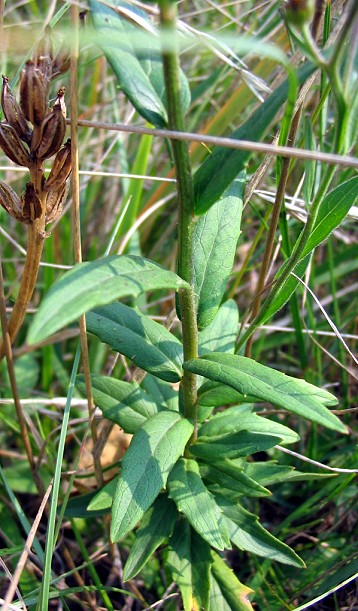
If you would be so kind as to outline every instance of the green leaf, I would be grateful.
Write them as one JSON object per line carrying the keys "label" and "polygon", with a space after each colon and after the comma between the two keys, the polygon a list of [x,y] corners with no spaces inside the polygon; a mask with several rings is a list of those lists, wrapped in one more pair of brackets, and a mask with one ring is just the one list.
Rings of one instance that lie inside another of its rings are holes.
{"label": "green leaf", "polygon": [[213,407],[236,403],[253,403],[257,401],[257,398],[253,396],[245,395],[230,387],[213,381],[208,381],[201,385],[198,391],[198,398],[199,406],[206,407]]}
{"label": "green leaf", "polygon": [[[151,397],[134,382],[126,382],[105,376],[96,375],[92,374],[91,380],[93,396],[95,404],[100,408],[105,418],[118,424],[127,433],[134,433],[147,419],[165,408],[155,403]],[[86,388],[83,374],[77,377],[76,385],[82,394],[86,397]]]}
{"label": "green leaf", "polygon": [[197,302],[197,317],[199,329],[203,329],[212,322],[220,306],[233,265],[240,231],[241,217],[246,174],[242,173],[236,178],[225,192],[220,200],[216,202],[206,214],[201,216],[194,226],[193,243],[194,283],[194,291]]}
{"label": "green leaf", "polygon": [[269,461],[265,462],[253,462],[249,463],[245,462],[242,466],[246,475],[265,486],[283,483],[290,481],[306,481],[313,480],[337,476],[333,473],[312,473],[314,472],[306,473],[295,470],[292,466],[277,464],[277,461]]}
{"label": "green leaf", "polygon": [[213,464],[206,464],[200,465],[200,473],[203,478],[221,486],[233,490],[240,496],[250,496],[257,497],[268,496],[272,493],[268,490],[244,473],[244,468],[227,459],[222,460],[219,460]]}
{"label": "green leaf", "polygon": [[245,430],[254,433],[262,433],[276,436],[281,438],[282,442],[286,444],[298,442],[299,438],[298,434],[282,424],[260,416],[255,413],[251,405],[240,405],[225,409],[225,410],[216,414],[200,427],[198,432],[199,436],[214,437]]}
{"label": "green leaf", "polygon": [[196,461],[182,458],[178,460],[171,472],[168,479],[168,485],[169,497],[173,499],[177,506],[179,511],[184,514],[187,519],[192,526],[204,540],[217,549],[222,550],[230,546],[229,540],[226,531],[222,529],[221,522],[221,513],[216,504],[213,497],[204,484],[200,476],[199,468]]}
{"label": "green leaf", "polygon": [[220,353],[213,353],[201,358],[188,361],[183,365],[184,369],[230,386],[243,395],[255,396],[257,400],[267,401],[288,411],[294,413],[326,427],[347,434],[346,428],[335,415],[330,412],[322,403],[322,399],[315,394],[312,385],[305,383],[302,379],[298,382],[292,377],[263,365],[245,357]]}
{"label": "green leaf", "polygon": [[103,515],[109,514],[114,490],[115,492],[116,480],[111,480],[115,483],[112,484],[113,489],[108,506],[98,510],[88,510],[89,505],[96,495],[100,493],[97,490],[77,496],[71,497],[67,502],[64,514],[65,518],[80,518],[89,519]]}
{"label": "green leaf", "polygon": [[88,511],[101,511],[109,509],[112,505],[113,499],[118,482],[120,476],[118,475],[100,489],[90,501],[88,505]]}
{"label": "green leaf", "polygon": [[[160,42],[156,30],[144,11],[124,2],[117,2],[117,7],[125,9],[126,13],[117,12],[97,0],[88,0],[95,28],[99,36],[99,44],[118,79],[121,88],[141,116],[151,123],[158,127],[165,127],[167,123],[166,101]],[[185,113],[190,103],[190,91],[184,74],[180,72],[181,97],[182,107]],[[146,45],[141,44],[141,39],[145,36]]]}
{"label": "green leaf", "polygon": [[150,394],[153,399],[161,404],[166,406],[168,410],[179,411],[178,400],[178,392],[174,389],[172,385],[157,378],[149,374],[147,374],[142,382],[142,386],[146,392]]}
{"label": "green leaf", "polygon": [[175,505],[166,495],[162,494],[157,497],[150,509],[146,512],[140,525],[136,532],[136,537],[131,549],[123,571],[123,580],[127,581],[135,577],[159,546],[167,539],[171,536],[178,513]]}
{"label": "green leaf", "polygon": [[[288,300],[297,288],[299,281],[296,277],[302,278],[309,264],[313,250],[327,238],[330,234],[341,222],[345,217],[351,207],[356,203],[358,195],[358,175],[339,185],[327,194],[320,207],[316,221],[311,234],[303,250],[300,260],[293,271],[295,275],[291,275],[274,298],[268,309],[261,316],[259,313],[256,324],[263,324],[273,316]],[[280,277],[289,263],[288,259],[276,275],[276,280]]]}
{"label": "green leaf", "polygon": [[232,543],[240,549],[287,564],[301,568],[305,566],[304,562],[299,557],[290,547],[280,541],[266,530],[258,521],[258,517],[249,512],[237,503],[234,504],[223,497],[216,495],[215,497],[225,516],[224,520],[229,532]]}
{"label": "green leaf", "polygon": [[114,350],[130,358],[137,366],[150,373],[169,382],[178,382],[183,375],[182,368],[183,356],[182,343],[162,325],[156,322],[132,308],[121,303],[113,303],[89,312],[86,316],[87,330],[98,337],[101,341],[107,344]]}
{"label": "green leaf", "polygon": [[139,428],[133,437],[130,445],[122,460],[122,469],[113,501],[111,531],[111,540],[115,542],[121,539],[135,526],[152,504],[162,489],[166,484],[169,473],[183,452],[186,444],[192,434],[193,426],[189,421],[183,418],[177,412],[165,411],[154,415]]}
{"label": "green leaf", "polygon": [[352,206],[354,206],[358,198],[358,176],[355,176],[350,179],[340,184],[328,193],[322,202],[320,206],[316,221],[311,234],[301,256],[301,259],[311,252],[328,237],[333,230],[338,226],[345,217]]}
{"label": "green leaf", "polygon": [[170,542],[166,565],[172,573],[173,579],[178,585],[182,595],[184,611],[197,611],[208,608],[210,583],[210,570],[211,560],[210,547],[190,526],[186,520],[180,520],[177,524]]}
{"label": "green leaf", "polygon": [[[216,147],[214,151],[202,164],[194,176],[195,202],[195,214],[203,214],[217,201],[232,182],[239,172],[243,170],[251,155],[252,151],[238,150],[223,147]],[[259,142],[268,130],[278,111],[287,98],[288,92],[288,80],[281,85],[251,114],[248,120],[231,135],[233,139]],[[300,86],[316,68],[313,64],[307,62],[298,72],[298,79]]]}
{"label": "green leaf", "polygon": [[225,458],[234,458],[251,455],[251,454],[266,450],[280,443],[281,439],[278,437],[259,433],[259,434],[246,431],[239,431],[239,432],[218,437],[201,437],[190,446],[190,452],[195,456],[203,460],[216,463]]}
{"label": "green leaf", "polygon": [[147,259],[138,256],[122,255],[105,257],[96,261],[77,264],[59,280],[52,287],[42,302],[30,328],[27,340],[29,344],[38,343],[63,327],[76,320],[83,314],[96,307],[109,303],[126,296],[136,297],[145,291],[159,289],[176,289],[183,288],[188,285],[174,273],[166,270],[159,265]]}
{"label": "green leaf", "polygon": [[213,562],[211,566],[211,572],[212,574],[210,592],[210,597],[208,611],[254,611],[248,597],[254,591],[240,582],[232,570],[227,565],[225,561],[216,553],[212,551],[212,556]]}
{"label": "green leaf", "polygon": [[205,354],[211,352],[222,352],[233,353],[235,348],[235,343],[237,335],[239,319],[237,306],[234,300],[229,300],[221,305],[213,321],[198,333],[199,355]]}

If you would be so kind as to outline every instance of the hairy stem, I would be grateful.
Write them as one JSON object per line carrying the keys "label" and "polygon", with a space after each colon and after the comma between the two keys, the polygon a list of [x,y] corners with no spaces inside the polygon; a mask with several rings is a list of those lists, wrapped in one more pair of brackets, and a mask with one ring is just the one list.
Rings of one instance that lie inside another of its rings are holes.
{"label": "hairy stem", "polygon": [[[193,246],[192,241],[194,225],[194,195],[188,145],[186,141],[173,140],[172,144],[177,180],[178,210],[178,274],[191,285],[189,289],[182,289],[179,293],[179,298],[182,321],[184,360],[189,360],[198,356],[198,346],[195,297],[193,287]],[[169,130],[184,131],[184,120],[181,101],[178,50],[172,48],[163,52],[163,64],[167,98]],[[196,375],[185,371],[183,376],[182,383],[185,417],[190,418],[196,421],[197,409],[197,398]],[[161,23],[165,31],[173,34],[171,39],[175,45],[176,29],[176,4],[168,0],[162,0],[160,4],[161,16]]]}

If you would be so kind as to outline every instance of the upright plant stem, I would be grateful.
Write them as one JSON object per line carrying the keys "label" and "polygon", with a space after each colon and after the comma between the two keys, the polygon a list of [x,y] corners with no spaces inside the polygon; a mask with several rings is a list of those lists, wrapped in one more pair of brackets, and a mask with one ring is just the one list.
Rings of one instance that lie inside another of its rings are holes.
{"label": "upright plant stem", "polygon": [[[173,140],[172,145],[176,172],[178,201],[178,274],[189,283],[190,288],[181,290],[179,295],[182,323],[184,361],[198,357],[198,346],[195,297],[193,287],[193,251],[194,209],[194,193],[188,146],[186,141]],[[166,33],[173,33],[171,39],[173,47],[163,50],[163,63],[167,100],[169,130],[185,131],[180,92],[179,59],[177,49],[175,45],[177,5],[169,0],[161,0],[160,5],[161,24]],[[185,370],[182,381],[185,417],[196,420],[197,400],[196,375]]]}

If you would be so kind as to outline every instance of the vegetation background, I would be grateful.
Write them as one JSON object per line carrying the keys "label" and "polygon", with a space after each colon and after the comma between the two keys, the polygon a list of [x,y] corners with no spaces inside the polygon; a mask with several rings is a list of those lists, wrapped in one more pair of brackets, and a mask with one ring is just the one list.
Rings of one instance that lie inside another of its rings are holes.
{"label": "vegetation background", "polygon": [[[1,596],[5,599],[31,526],[35,523],[35,543],[20,576],[16,600],[25,600],[28,609],[34,607],[43,572],[43,548],[49,530],[38,482],[45,492],[54,473],[64,409],[79,332],[75,325],[38,347],[25,345],[26,329],[44,294],[58,277],[74,262],[74,233],[80,229],[83,260],[94,260],[109,252],[141,254],[175,270],[177,222],[174,173],[167,138],[142,133],[145,123],[119,88],[117,78],[100,49],[92,42],[91,17],[81,3],[81,32],[78,77],[80,228],[71,212],[71,193],[60,219],[51,225],[31,306],[13,352],[18,389],[33,455],[41,458],[36,477],[24,449],[23,438],[15,410],[5,361],[1,362],[0,403],[0,498]],[[236,576],[256,592],[252,602],[257,609],[358,609],[357,596],[358,553],[356,548],[357,490],[355,471],[357,458],[355,425],[357,406],[357,372],[354,353],[357,337],[357,207],[353,206],[341,224],[316,251],[305,280],[289,304],[255,335],[251,355],[258,361],[332,391],[340,399],[338,412],[352,434],[344,436],[284,413],[279,417],[301,435],[293,456],[273,449],[261,456],[312,474],[300,481],[282,481],[273,486],[272,496],[254,502],[263,526],[295,549],[308,565],[304,571],[234,549],[225,555]],[[185,124],[189,133],[228,137],[285,77],[284,68],[264,51],[257,56],[254,45],[238,58],[223,44],[219,47],[209,39],[199,39],[198,31],[220,38],[249,34],[259,43],[272,42],[299,64],[303,54],[288,34],[281,2],[192,0],[178,3],[179,18],[193,30],[193,39],[181,56],[182,68],[190,83],[191,101]],[[181,609],[180,596],[161,554],[157,553],[134,580],[122,583],[123,566],[132,543],[131,534],[119,546],[108,543],[108,516],[87,518],[69,510],[57,524],[59,538],[52,561],[53,580],[48,609]],[[257,290],[276,190],[275,156],[256,151],[247,166],[249,178],[235,263],[226,294],[237,301],[242,322]],[[14,80],[45,25],[50,23],[66,45],[71,43],[72,3],[23,1],[0,3],[1,72]],[[75,388],[62,465],[61,503],[67,491],[72,499],[95,488],[91,433],[87,403]],[[268,267],[272,277],[283,257],[284,244],[293,242],[307,218],[307,204],[325,163],[293,158],[285,191],[284,207]],[[332,125],[336,119],[325,79],[317,77],[306,97],[295,144],[299,148],[330,152],[332,145]],[[26,229],[0,209],[1,261],[8,312],[16,298],[26,247]],[[110,373],[122,380],[138,374],[124,357],[118,357],[96,338],[88,336],[90,372]],[[116,427],[111,430],[101,457],[104,479],[109,479],[131,439]],[[316,2],[323,8],[319,42],[337,27],[349,2]],[[173,314],[173,297],[146,301],[144,297],[135,303],[159,321],[178,323]],[[21,192],[27,171],[12,164],[0,151],[0,178]],[[207,146],[196,140],[189,149],[194,170],[207,155]],[[353,177],[356,168],[337,163],[333,187]],[[357,46],[352,33],[353,56],[347,41],[342,62],[357,61]],[[53,96],[63,84],[71,92],[70,72],[54,83]],[[265,142],[273,142],[283,116],[271,127]],[[98,415],[99,434],[105,436],[107,428]],[[268,415],[274,408],[264,405],[261,412]],[[150,12],[156,6],[149,2],[146,7]],[[65,596],[58,597],[57,590],[65,590]]]}

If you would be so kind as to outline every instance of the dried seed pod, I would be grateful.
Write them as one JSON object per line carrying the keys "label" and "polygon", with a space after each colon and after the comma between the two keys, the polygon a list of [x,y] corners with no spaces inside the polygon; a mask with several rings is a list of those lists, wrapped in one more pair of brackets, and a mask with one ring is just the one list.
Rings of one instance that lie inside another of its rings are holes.
{"label": "dried seed pod", "polygon": [[59,49],[54,58],[52,64],[52,74],[51,79],[55,78],[59,75],[64,73],[68,71],[70,67],[70,53],[63,49]]}
{"label": "dried seed pod", "polygon": [[11,127],[13,127],[16,132],[22,140],[29,144],[31,142],[32,132],[18,103],[8,83],[9,79],[3,75],[2,77],[3,81],[1,97],[1,104],[6,120]]}
{"label": "dried seed pod", "polygon": [[44,189],[48,191],[49,190],[57,190],[61,188],[69,176],[71,172],[72,167],[71,154],[71,141],[69,138],[64,145],[58,152],[54,160],[51,171],[45,183]]}
{"label": "dried seed pod", "polygon": [[44,33],[40,39],[35,49],[34,56],[34,62],[36,67],[43,75],[46,79],[50,79],[52,74],[53,52],[52,31],[50,26],[46,26]]}
{"label": "dried seed pod", "polygon": [[49,81],[35,65],[32,61],[27,61],[25,69],[22,73],[20,83],[20,105],[27,120],[31,122],[34,125],[40,125],[48,111],[48,103]]}
{"label": "dried seed pod", "polygon": [[34,186],[32,182],[27,182],[25,192],[21,195],[22,213],[22,222],[29,224],[41,216],[42,212],[42,207],[40,199],[37,194]]}
{"label": "dried seed pod", "polygon": [[36,136],[36,141],[33,136],[32,147],[32,151],[34,152],[38,159],[46,159],[57,153],[61,146],[65,135],[66,125],[60,106],[56,105],[53,109],[45,118],[42,123],[40,130]]}
{"label": "dried seed pod", "polygon": [[3,181],[0,181],[0,203],[7,212],[13,217],[18,220],[22,220],[22,209],[21,200],[13,189]]}
{"label": "dried seed pod", "polygon": [[56,190],[52,190],[47,194],[46,203],[46,215],[45,220],[46,224],[54,221],[58,219],[62,213],[63,207],[67,197],[69,189],[69,180],[65,181],[60,188]]}
{"label": "dried seed pod", "polygon": [[67,111],[65,102],[64,97],[66,89],[64,86],[59,89],[54,106],[52,107],[55,108],[55,106],[60,106],[64,118],[66,118]]}
{"label": "dried seed pod", "polygon": [[8,158],[15,163],[21,166],[29,167],[31,164],[31,159],[29,153],[21,141],[15,130],[8,123],[0,122],[0,146]]}

